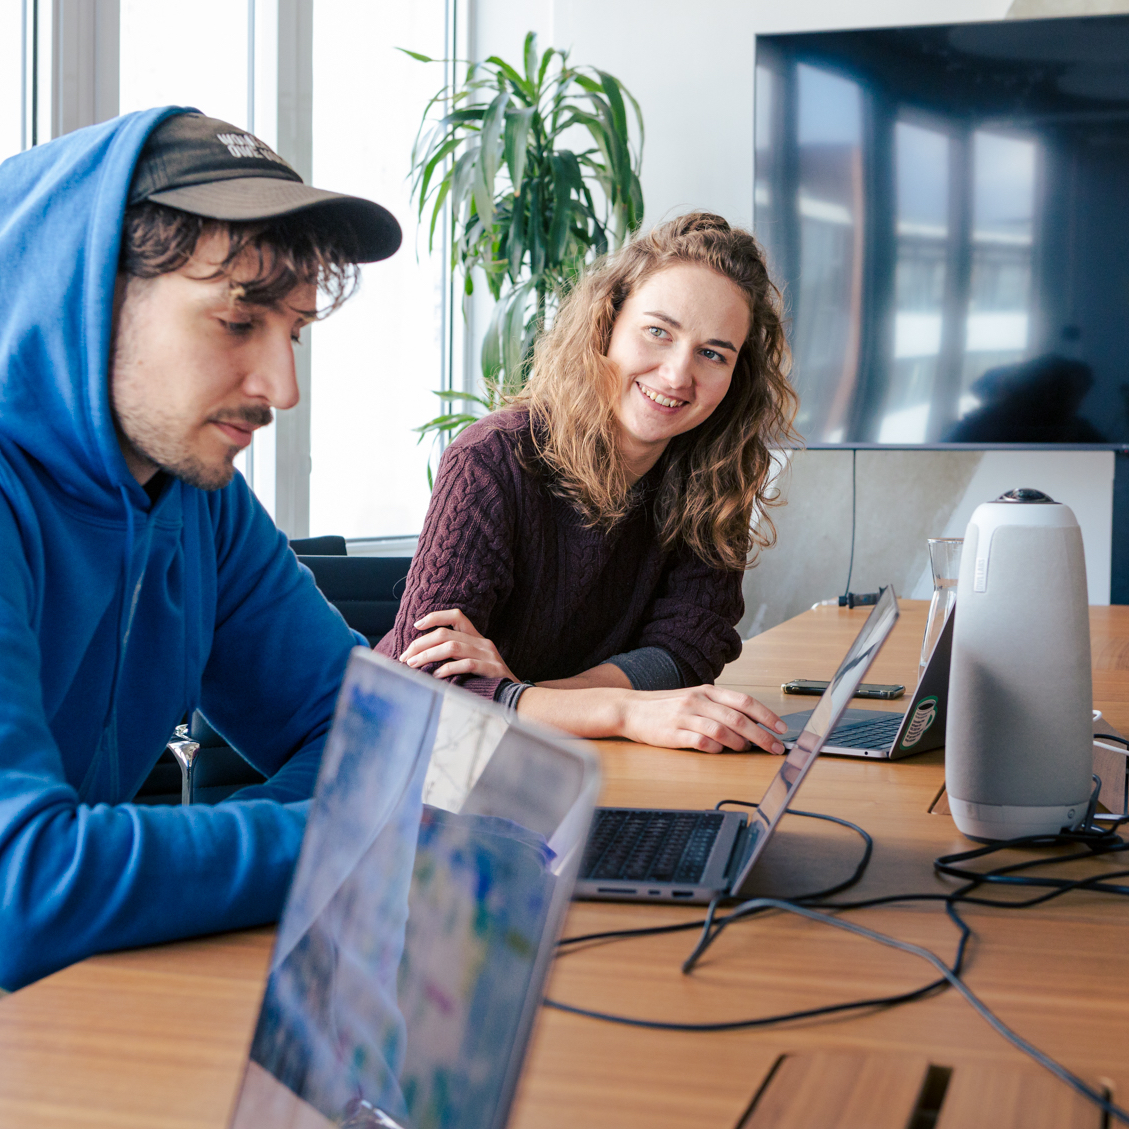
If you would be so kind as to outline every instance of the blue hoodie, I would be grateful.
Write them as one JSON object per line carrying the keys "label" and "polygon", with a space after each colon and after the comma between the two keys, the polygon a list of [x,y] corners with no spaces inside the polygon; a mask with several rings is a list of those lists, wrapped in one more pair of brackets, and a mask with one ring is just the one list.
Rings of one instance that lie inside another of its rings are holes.
{"label": "blue hoodie", "polygon": [[[10,159],[0,166],[0,987],[13,989],[95,952],[276,920],[295,864],[322,748],[349,651],[359,640],[324,600],[240,475],[221,491],[205,492],[172,479],[153,503],[125,465],[114,431],[107,388],[112,306],[124,204],[134,165],[149,132],[175,109],[134,114],[82,130]],[[215,807],[162,807],[130,804],[184,713],[197,707],[269,780]]]}

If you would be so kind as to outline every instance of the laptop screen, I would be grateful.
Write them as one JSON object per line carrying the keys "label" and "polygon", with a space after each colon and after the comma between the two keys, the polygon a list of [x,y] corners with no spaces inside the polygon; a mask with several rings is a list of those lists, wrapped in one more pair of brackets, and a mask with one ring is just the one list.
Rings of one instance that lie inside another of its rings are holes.
{"label": "laptop screen", "polygon": [[406,1129],[485,1129],[504,1125],[554,945],[567,905],[598,787],[598,768],[592,753],[530,730],[468,693],[358,649],[349,662],[290,894],[278,932],[262,1007],[232,1125]]}
{"label": "laptop screen", "polygon": [[856,690],[899,617],[897,601],[892,585],[882,590],[876,604],[827,687],[751,818],[749,832],[752,848],[732,888],[738,891],[816,758],[823,744],[848,706]]}

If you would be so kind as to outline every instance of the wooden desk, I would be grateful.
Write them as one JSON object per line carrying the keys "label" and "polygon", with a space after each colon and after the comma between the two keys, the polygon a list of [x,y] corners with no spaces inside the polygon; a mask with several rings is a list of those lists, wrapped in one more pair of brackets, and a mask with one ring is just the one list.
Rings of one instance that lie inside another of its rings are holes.
{"label": "wooden desk", "polygon": [[[259,1003],[273,931],[264,929],[89,959],[0,1001],[0,1126],[219,1129],[225,1126]],[[1027,1063],[950,991],[888,1012],[760,1030],[704,1034],[629,1029],[546,1010],[539,1021],[511,1125],[521,1129],[585,1126],[733,1127],[780,1052],[841,1048],[921,1056],[940,1065]],[[787,915],[744,923],[726,932],[691,978],[678,971],[692,940],[685,934],[599,946],[560,960],[551,979],[549,995],[573,1003],[642,1017],[697,1021],[774,1013],[907,989],[932,979],[930,969],[913,958]],[[1037,1045],[1089,1079],[1109,1079],[1123,1104],[1129,1094],[1129,905],[1108,895],[1078,894],[1047,906],[1019,912],[970,908],[966,916],[976,932],[967,980],[1000,1015]],[[931,871],[933,856],[968,846],[947,817],[927,812],[944,779],[941,754],[926,754],[891,764],[827,757],[818,761],[801,792],[800,807],[850,817],[871,831],[877,846],[859,894],[944,890]],[[780,762],[767,756],[707,756],[609,741],[600,743],[606,776],[604,803],[705,807],[725,797],[758,799]],[[833,672],[866,612],[825,608],[807,613],[752,640],[720,681],[752,692],[780,713],[803,707],[803,699],[785,699],[778,684],[791,677],[826,678]],[[795,894],[851,867],[859,845],[849,831],[788,816],[761,872],[765,892]],[[1129,732],[1129,607],[1091,609],[1096,704],[1116,727]],[[859,912],[851,919],[952,955],[956,934],[938,909],[902,906]],[[689,908],[577,903],[568,918],[567,933],[684,920],[700,913]],[[913,684],[925,605],[903,603],[903,618],[867,680]]]}

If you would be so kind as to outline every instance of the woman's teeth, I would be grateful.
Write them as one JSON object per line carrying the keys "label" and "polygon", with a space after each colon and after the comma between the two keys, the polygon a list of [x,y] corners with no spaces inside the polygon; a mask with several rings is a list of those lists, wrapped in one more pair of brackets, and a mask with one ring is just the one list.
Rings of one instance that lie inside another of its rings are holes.
{"label": "woman's teeth", "polygon": [[686,402],[679,400],[671,399],[654,392],[637,382],[637,386],[644,395],[661,406],[672,408],[681,406]]}

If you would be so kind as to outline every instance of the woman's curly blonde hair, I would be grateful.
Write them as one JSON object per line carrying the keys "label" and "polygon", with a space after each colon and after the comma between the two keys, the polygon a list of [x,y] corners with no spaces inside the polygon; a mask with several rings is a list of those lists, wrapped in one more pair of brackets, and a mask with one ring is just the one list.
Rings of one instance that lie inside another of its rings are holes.
{"label": "woman's curly blonde hair", "polygon": [[788,379],[790,356],[783,327],[780,292],[768,276],[762,249],[752,235],[711,213],[690,213],[653,229],[595,264],[564,299],[551,328],[537,341],[530,380],[509,406],[530,411],[532,443],[556,493],[568,498],[595,525],[610,528],[625,516],[633,504],[632,484],[618,441],[619,425],[614,409],[620,394],[620,376],[606,356],[614,323],[628,296],[646,279],[668,267],[686,263],[704,265],[733,282],[746,295],[751,329],[738,353],[728,393],[707,420],[671,441],[665,452],[653,507],[661,545],[668,551],[684,545],[707,564],[734,570],[750,567],[757,553],[775,542],[775,529],[766,509],[777,501],[768,495],[773,450],[799,444],[792,425],[799,401]]}

